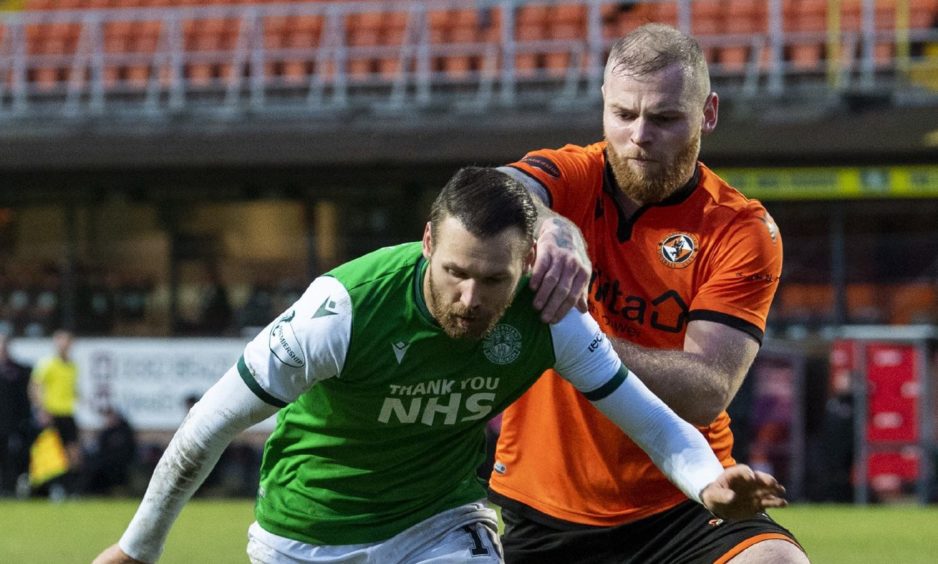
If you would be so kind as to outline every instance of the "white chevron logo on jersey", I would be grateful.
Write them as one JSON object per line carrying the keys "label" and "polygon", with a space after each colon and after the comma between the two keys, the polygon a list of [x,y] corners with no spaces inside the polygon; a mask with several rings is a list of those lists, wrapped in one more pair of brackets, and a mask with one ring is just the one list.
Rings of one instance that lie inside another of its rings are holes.
{"label": "white chevron logo on jersey", "polygon": [[397,361],[400,365],[411,343],[404,343],[403,341],[399,341],[391,344]]}

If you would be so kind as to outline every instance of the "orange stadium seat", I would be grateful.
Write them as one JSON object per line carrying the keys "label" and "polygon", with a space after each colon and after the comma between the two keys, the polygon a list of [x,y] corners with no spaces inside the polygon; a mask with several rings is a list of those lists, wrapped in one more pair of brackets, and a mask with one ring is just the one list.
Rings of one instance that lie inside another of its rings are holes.
{"label": "orange stadium seat", "polygon": [[742,34],[765,33],[768,27],[765,3],[757,0],[727,0],[723,20],[723,29],[726,33],[735,34]]}
{"label": "orange stadium seat", "polygon": [[881,323],[885,321],[883,307],[884,289],[879,285],[871,283],[854,283],[848,285],[846,289],[846,304],[848,321],[852,323]]}
{"label": "orange stadium seat", "polygon": [[[406,12],[392,12],[384,14],[380,45],[389,46],[400,46],[404,45],[406,39],[405,34],[407,30],[407,26],[410,15]],[[377,64],[377,71],[381,78],[386,79],[391,79],[396,77],[402,72],[401,57],[397,55],[392,56],[383,56],[378,59]]]}
{"label": "orange stadium seat", "polygon": [[[477,56],[465,54],[457,54],[448,56],[443,58],[443,70],[449,77],[457,79],[463,79],[467,77],[473,69],[478,68],[479,61]],[[449,38],[449,42],[453,44],[473,44],[480,41],[480,31],[476,25],[467,19],[462,25],[458,25],[450,30]]]}
{"label": "orange stadium seat", "polygon": [[[723,6],[721,0],[698,0],[692,3],[692,14],[691,21],[692,33],[698,37],[716,36],[723,33]],[[701,46],[705,57],[709,62],[713,62],[716,58],[717,50],[715,46],[709,46],[705,44]]]}
{"label": "orange stadium seat", "polygon": [[797,71],[818,71],[821,67],[822,61],[823,45],[816,43],[803,43],[799,44],[791,45],[789,49],[789,62],[792,68]]}
{"label": "orange stadium seat", "polygon": [[710,20],[719,21],[723,19],[724,15],[724,8],[722,0],[695,0],[691,5],[691,11],[692,25],[696,25],[700,20]]}
{"label": "orange stadium seat", "polygon": [[891,313],[890,320],[892,324],[933,323],[938,319],[938,288],[935,284],[927,283],[910,283],[897,286],[891,289]]}
{"label": "orange stadium seat", "polygon": [[[378,27],[364,27],[349,28],[348,35],[348,45],[352,48],[369,48],[379,45],[380,31]],[[360,79],[369,77],[373,73],[376,61],[372,56],[366,55],[354,55],[349,57],[347,71],[350,77],[354,79]]]}
{"label": "orange stadium seat", "polygon": [[827,12],[828,6],[826,0],[798,0],[791,24],[790,31],[801,32],[822,32],[827,30]]}
{"label": "orange stadium seat", "polygon": [[860,32],[862,28],[862,4],[861,0],[841,0],[840,13],[840,30],[847,32]]}
{"label": "orange stadium seat", "polygon": [[435,11],[430,11],[427,16],[427,21],[429,28],[429,39],[431,43],[444,43],[446,40],[446,36],[451,26],[451,12],[447,10],[437,10]]}
{"label": "orange stadium seat", "polygon": [[[295,16],[289,20],[287,38],[285,42],[285,47],[299,51],[307,51],[318,46],[323,24],[321,16],[304,16]],[[283,81],[288,84],[298,85],[306,82],[313,71],[313,61],[308,56],[292,55],[284,59],[281,69]]]}
{"label": "orange stadium seat", "polygon": [[718,58],[722,71],[730,73],[740,73],[744,71],[749,60],[750,54],[749,47],[742,45],[721,46],[719,53]]}
{"label": "orange stadium seat", "polygon": [[548,21],[549,11],[549,7],[542,4],[532,4],[528,5],[522,5],[518,8],[515,17],[517,27],[538,26],[546,26]]}
{"label": "orange stadium seat", "polygon": [[909,0],[909,24],[910,28],[919,29],[925,29],[938,27],[938,0]]}
{"label": "orange stadium seat", "polygon": [[[521,51],[523,52],[515,54],[515,72],[517,76],[524,78],[530,78],[537,74],[539,66],[539,56],[537,52],[526,50]],[[546,28],[543,22],[539,23],[531,23],[517,27],[515,37],[519,43],[542,40],[546,38]]]}
{"label": "orange stadium seat", "polygon": [[574,4],[560,4],[551,7],[549,14],[549,21],[554,24],[563,23],[582,26],[586,19],[586,6]]}
{"label": "orange stadium seat", "polygon": [[825,284],[805,284],[789,283],[780,285],[778,293],[778,311],[781,317],[791,320],[807,319],[820,316],[827,316],[832,313],[834,296],[832,286]]}
{"label": "orange stadium seat", "polygon": [[453,28],[479,28],[479,9],[455,9],[451,15],[451,24]]}
{"label": "orange stadium seat", "polygon": [[767,8],[764,2],[760,0],[727,0],[724,11],[723,30],[727,35],[733,37],[734,41],[720,46],[717,58],[723,71],[729,73],[742,73],[754,55],[752,51],[754,39],[768,32]]}

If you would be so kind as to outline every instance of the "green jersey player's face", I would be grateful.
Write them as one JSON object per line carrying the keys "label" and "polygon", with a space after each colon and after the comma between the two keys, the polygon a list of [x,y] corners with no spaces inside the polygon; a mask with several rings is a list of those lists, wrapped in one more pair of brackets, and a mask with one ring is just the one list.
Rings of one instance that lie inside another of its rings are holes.
{"label": "green jersey player's face", "polygon": [[521,278],[533,263],[534,250],[520,229],[509,228],[494,236],[482,238],[472,235],[457,218],[447,217],[437,226],[435,239],[431,233],[431,225],[427,224],[423,239],[423,252],[429,263],[423,286],[425,300],[432,315],[450,337],[479,339],[494,327],[512,301]]}

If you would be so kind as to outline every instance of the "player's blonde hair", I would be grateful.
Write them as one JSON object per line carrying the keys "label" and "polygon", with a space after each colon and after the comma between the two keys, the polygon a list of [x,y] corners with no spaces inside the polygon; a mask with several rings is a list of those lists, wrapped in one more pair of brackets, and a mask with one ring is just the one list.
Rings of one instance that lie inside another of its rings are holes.
{"label": "player's blonde hair", "polygon": [[699,44],[694,38],[670,26],[657,23],[650,23],[639,27],[617,40],[611,48],[604,71],[604,80],[614,73],[627,76],[642,77],[655,73],[675,64],[681,65],[688,84],[697,87],[689,91],[698,96],[702,104],[711,90],[707,63]]}

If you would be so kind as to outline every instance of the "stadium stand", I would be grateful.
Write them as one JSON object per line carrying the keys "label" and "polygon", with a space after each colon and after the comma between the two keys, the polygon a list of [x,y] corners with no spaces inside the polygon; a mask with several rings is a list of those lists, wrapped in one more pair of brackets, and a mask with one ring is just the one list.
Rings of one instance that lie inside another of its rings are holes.
{"label": "stadium stand", "polygon": [[526,2],[429,0],[422,2],[273,2],[161,0],[28,0],[24,12],[6,16],[0,64],[5,70],[0,90],[21,112],[49,97],[67,97],[71,113],[88,106],[98,111],[114,96],[126,102],[128,93],[138,93],[150,110],[159,110],[161,97],[171,98],[173,107],[187,104],[188,94],[215,91],[231,104],[249,97],[255,110],[267,96],[283,93],[319,104],[374,104],[376,89],[386,95],[382,103],[401,104],[409,88],[419,92],[418,104],[474,86],[478,103],[487,103],[495,79],[502,91],[499,103],[516,103],[529,84],[560,83],[562,94],[577,100],[576,82],[587,82],[586,92],[594,90],[598,67],[612,39],[649,20],[685,26],[700,39],[717,80],[743,86],[747,95],[755,94],[762,83],[776,95],[787,81],[803,85],[812,74],[826,87],[827,78],[837,76],[841,88],[901,82],[912,63],[935,64],[921,47],[937,39],[938,2],[931,0],[843,0],[838,10],[825,0],[695,0],[666,0],[624,3],[595,0]]}

